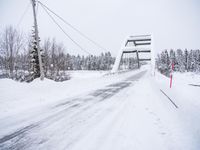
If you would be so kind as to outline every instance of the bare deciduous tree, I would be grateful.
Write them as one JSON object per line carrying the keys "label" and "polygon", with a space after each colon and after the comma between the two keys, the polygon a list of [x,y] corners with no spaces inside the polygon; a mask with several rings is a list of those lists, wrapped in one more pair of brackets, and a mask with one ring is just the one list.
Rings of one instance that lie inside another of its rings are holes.
{"label": "bare deciduous tree", "polygon": [[16,66],[15,67],[16,62],[15,61],[16,57],[18,54],[20,50],[23,46],[23,38],[22,34],[15,29],[11,26],[7,26],[1,35],[0,41],[0,45],[2,53],[5,59],[5,68],[10,77],[13,77],[13,72]]}

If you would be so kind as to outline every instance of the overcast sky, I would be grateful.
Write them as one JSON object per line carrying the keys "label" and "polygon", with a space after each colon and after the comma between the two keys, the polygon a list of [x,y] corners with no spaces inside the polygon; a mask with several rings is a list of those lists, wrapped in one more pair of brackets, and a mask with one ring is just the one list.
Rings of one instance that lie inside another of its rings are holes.
{"label": "overcast sky", "polygon": [[[155,51],[157,52],[164,49],[175,48],[183,48],[193,49],[200,48],[200,0],[39,0],[42,2],[77,28],[92,39],[100,44],[115,55],[116,55],[126,37],[130,35],[153,34],[154,36]],[[82,54],[84,53],[68,39],[64,35],[46,14],[43,9],[39,5],[38,14],[39,34],[42,40],[47,37],[55,37],[58,42],[62,42],[65,46],[68,53],[78,53]],[[0,30],[2,31],[5,26],[10,24],[16,26],[18,23],[30,0],[0,0]],[[99,54],[102,50],[81,37],[70,28],[59,21],[59,22],[64,28],[67,33],[70,34],[73,39],[80,43],[80,45],[93,54]],[[19,26],[20,29],[27,33],[31,31],[33,23],[33,21],[31,5],[27,13]]]}

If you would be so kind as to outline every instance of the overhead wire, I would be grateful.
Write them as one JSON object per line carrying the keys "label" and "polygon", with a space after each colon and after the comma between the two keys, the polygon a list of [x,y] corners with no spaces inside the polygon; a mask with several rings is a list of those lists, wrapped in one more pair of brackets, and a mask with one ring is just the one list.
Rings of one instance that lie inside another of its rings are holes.
{"label": "overhead wire", "polygon": [[83,33],[79,30],[76,28],[71,24],[61,17],[48,7],[41,2],[39,0],[38,3],[39,3],[49,11],[52,13],[61,20],[67,25],[70,27],[78,33],[83,37],[95,45],[101,49],[105,51],[107,51],[106,48],[105,48],[90,38]]}
{"label": "overhead wire", "polygon": [[31,3],[29,2],[24,11],[19,20],[17,24],[17,26],[18,28],[24,18],[26,14],[30,7]]}
{"label": "overhead wire", "polygon": [[38,2],[40,1],[36,1],[36,16],[38,16],[39,3]]}
{"label": "overhead wire", "polygon": [[[41,5],[42,7],[48,15],[52,20],[60,29],[65,35],[66,36],[77,46],[83,51],[88,54],[91,55],[93,55],[87,51],[84,49],[83,49],[81,45],[76,42],[76,41],[72,39],[70,35],[65,32],[65,31],[57,22],[53,17],[46,9],[43,5]],[[40,4],[42,3],[38,1]]]}

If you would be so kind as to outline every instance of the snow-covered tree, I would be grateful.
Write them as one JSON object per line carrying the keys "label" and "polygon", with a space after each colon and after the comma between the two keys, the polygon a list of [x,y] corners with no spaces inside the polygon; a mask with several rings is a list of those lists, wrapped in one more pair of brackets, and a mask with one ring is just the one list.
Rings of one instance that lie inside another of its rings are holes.
{"label": "snow-covered tree", "polygon": [[156,59],[156,66],[158,70],[164,74],[167,74],[167,72],[170,72],[171,67],[167,67],[172,65],[170,64],[173,62],[175,66],[175,67],[174,71],[183,72],[187,71],[194,72],[200,72],[200,50],[192,50],[188,51],[186,48],[183,52],[181,49],[177,49],[176,52],[174,50],[170,50],[170,62],[169,64],[166,50],[162,52],[159,54],[158,55]]}
{"label": "snow-covered tree", "polygon": [[[30,56],[31,72],[31,78],[34,79],[39,78],[40,76],[40,71],[39,58],[38,51],[37,42],[35,34],[35,31],[32,31],[32,44],[30,52]],[[40,49],[42,61],[43,63],[44,58],[43,51],[44,50]]]}
{"label": "snow-covered tree", "polygon": [[0,38],[0,42],[1,56],[4,57],[5,62],[4,60],[5,69],[9,77],[13,78],[14,76],[14,72],[13,72],[16,66],[16,58],[20,51],[23,47],[23,37],[21,33],[11,26],[7,26],[3,31]]}

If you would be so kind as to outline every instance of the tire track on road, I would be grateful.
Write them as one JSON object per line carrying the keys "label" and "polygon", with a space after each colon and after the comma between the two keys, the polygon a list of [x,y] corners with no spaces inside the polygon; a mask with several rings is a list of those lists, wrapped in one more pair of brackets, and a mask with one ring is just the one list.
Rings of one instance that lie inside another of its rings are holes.
{"label": "tire track on road", "polygon": [[[28,148],[31,144],[30,140],[31,141],[32,139],[28,135],[34,131],[37,130],[37,132],[45,128],[53,123],[58,121],[64,118],[69,118],[69,119],[72,123],[77,121],[77,117],[81,119],[80,114],[84,119],[84,115],[86,115],[90,112],[90,108],[96,104],[101,103],[120,92],[122,90],[130,86],[133,82],[133,81],[138,80],[141,76],[145,74],[146,70],[141,72],[136,74],[130,77],[123,81],[112,84],[109,85],[104,88],[96,90],[92,92],[85,96],[85,98],[76,98],[69,101],[69,100],[66,101],[56,105],[50,109],[49,110],[49,111],[54,110],[58,110],[56,112],[41,120],[36,122],[17,130],[16,131],[1,138],[0,139],[0,149],[21,149]],[[70,125],[69,128],[70,130]],[[42,144],[44,143],[43,141]]]}

